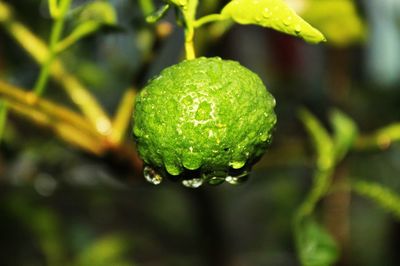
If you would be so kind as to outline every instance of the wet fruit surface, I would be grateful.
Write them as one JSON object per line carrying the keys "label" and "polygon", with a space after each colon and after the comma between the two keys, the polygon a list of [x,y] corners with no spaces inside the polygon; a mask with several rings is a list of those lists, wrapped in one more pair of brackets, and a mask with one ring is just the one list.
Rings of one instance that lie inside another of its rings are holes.
{"label": "wet fruit surface", "polygon": [[275,100],[268,92],[258,76],[235,61],[223,60],[219,58],[199,58],[193,60],[185,61],[165,69],[156,77],[150,81],[137,98],[134,115],[134,127],[133,131],[139,153],[147,165],[147,173],[154,171],[163,176],[184,176],[183,179],[188,180],[196,178],[193,183],[197,186],[204,178],[210,183],[219,183],[224,181],[226,177],[234,183],[237,181],[234,175],[241,176],[249,170],[251,166],[264,152],[271,138],[271,132],[276,122],[276,117],[274,113]]}

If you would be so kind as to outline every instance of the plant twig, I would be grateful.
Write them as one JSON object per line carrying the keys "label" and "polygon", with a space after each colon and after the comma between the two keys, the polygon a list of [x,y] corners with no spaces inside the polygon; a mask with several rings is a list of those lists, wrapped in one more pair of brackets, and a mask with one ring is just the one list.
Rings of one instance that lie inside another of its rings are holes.
{"label": "plant twig", "polygon": [[184,19],[185,35],[185,45],[186,59],[191,60],[189,59],[194,59],[196,56],[194,46],[194,37],[195,29],[194,24],[198,2],[198,0],[190,0],[185,6],[181,8],[181,11]]}
{"label": "plant twig", "polygon": [[90,21],[83,24],[77,26],[77,27],[72,33],[62,40],[58,42],[56,48],[55,47],[56,53],[60,53],[68,48],[72,45],[74,44],[80,39],[95,32],[100,28],[101,24],[95,21]]}
{"label": "plant twig", "polygon": [[125,93],[120,103],[115,116],[113,120],[113,130],[111,136],[110,134],[110,139],[112,142],[117,144],[122,142],[126,133],[128,127],[132,116],[132,112],[135,100],[136,94],[135,90],[133,88],[129,88]]}
{"label": "plant twig", "polygon": [[87,133],[77,128],[73,125],[66,123],[48,115],[45,113],[30,107],[13,101],[9,101],[9,109],[14,112],[34,122],[43,127],[46,127],[53,130],[58,137],[66,142],[71,144],[93,154],[100,156],[105,153],[105,145],[98,145],[102,143],[99,139],[93,138],[93,135]]}
{"label": "plant twig", "polygon": [[31,92],[24,91],[24,90],[18,87],[4,82],[0,80],[0,96],[8,100],[24,105],[28,108],[37,109],[45,113],[50,116],[57,117],[58,120],[71,124],[89,133],[97,138],[102,136],[89,124],[87,119],[65,107],[60,106],[60,104],[56,104],[49,101],[36,96],[36,95]]}
{"label": "plant twig", "polygon": [[49,46],[49,54],[46,60],[45,64],[43,64],[38,78],[34,87],[34,90],[37,95],[42,95],[46,87],[48,79],[51,66],[57,54],[56,49],[58,42],[61,37],[62,32],[64,27],[65,16],[70,6],[71,0],[62,0],[59,8],[57,8],[57,15],[55,18],[55,22],[53,25],[51,32]]}
{"label": "plant twig", "polygon": [[211,14],[206,16],[205,16],[199,19],[194,22],[194,27],[197,28],[198,28],[204,25],[205,24],[218,21],[223,20],[226,18],[220,14]]}
{"label": "plant twig", "polygon": [[[74,76],[67,71],[59,59],[55,59],[50,69],[50,74],[60,83],[72,100],[82,111],[99,133],[107,135],[111,133],[111,123],[110,119],[94,97]],[[50,52],[45,43],[28,30],[26,26],[16,21],[13,17],[10,7],[3,2],[0,2],[0,21],[8,33],[41,65],[45,64]]]}
{"label": "plant twig", "polygon": [[395,123],[390,125],[383,128],[377,130],[373,133],[369,135],[360,136],[357,140],[354,146],[354,150],[362,150],[375,149],[377,148],[383,150],[388,148],[393,142],[400,141],[400,123]]}

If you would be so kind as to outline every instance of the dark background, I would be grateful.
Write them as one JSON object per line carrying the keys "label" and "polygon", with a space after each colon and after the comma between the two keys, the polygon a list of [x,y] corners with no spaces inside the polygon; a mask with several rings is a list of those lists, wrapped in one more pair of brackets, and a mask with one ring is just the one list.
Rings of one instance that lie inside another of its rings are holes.
{"label": "dark background", "polygon": [[[0,265],[141,265],[145,266],[160,265],[298,265],[294,248],[291,224],[293,214],[310,187],[314,155],[308,138],[296,115],[299,107],[306,106],[329,127],[326,114],[333,108],[338,108],[354,119],[363,134],[400,120],[400,6],[390,7],[389,0],[373,5],[366,0],[357,2],[358,10],[366,25],[368,39],[339,47],[331,44],[310,45],[298,39],[255,26],[236,26],[214,40],[209,28],[197,33],[199,55],[236,60],[261,76],[269,91],[276,97],[278,122],[271,148],[255,167],[248,182],[239,186],[223,185],[190,189],[168,180],[157,186],[148,183],[138,175],[134,184],[123,181],[128,174],[104,160],[90,156],[59,141],[49,132],[13,114],[8,119],[6,133],[1,143],[0,162]],[[100,32],[81,41],[61,56],[68,68],[88,86],[110,113],[115,109],[124,90],[132,84],[139,88],[151,77],[164,68],[180,61],[183,55],[183,30],[173,24],[173,12],[165,19],[172,24],[172,32],[167,38],[154,40],[154,29],[146,24],[136,1],[113,0],[121,27],[119,31]],[[339,241],[342,251],[341,265],[364,266],[399,265],[400,224],[391,216],[369,201],[349,193],[339,193],[324,200],[318,207],[317,215]],[[400,192],[400,146],[396,144],[383,151],[351,152],[338,167],[334,178],[352,177],[382,183]],[[38,65],[0,28],[0,78],[24,88],[32,88],[39,71]],[[38,35],[47,40],[51,25],[44,0],[10,1],[19,19]],[[51,81],[45,97],[68,105],[67,96]],[[199,14],[216,12],[224,4],[206,0]]]}

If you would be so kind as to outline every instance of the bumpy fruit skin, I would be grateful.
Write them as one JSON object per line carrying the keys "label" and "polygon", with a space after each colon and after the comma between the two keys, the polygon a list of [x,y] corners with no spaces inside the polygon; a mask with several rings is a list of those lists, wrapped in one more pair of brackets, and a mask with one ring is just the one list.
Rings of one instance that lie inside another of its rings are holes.
{"label": "bumpy fruit skin", "polygon": [[193,60],[188,60],[164,69],[160,74],[148,82],[147,86],[141,91],[136,100],[134,115],[134,126],[133,131],[139,154],[146,164],[163,173],[175,176],[191,170],[212,176],[217,173],[226,175],[234,169],[249,168],[265,151],[271,139],[271,132],[276,122],[276,116],[274,112],[275,100],[267,90],[258,76],[235,61],[225,60],[218,58],[198,58]]}

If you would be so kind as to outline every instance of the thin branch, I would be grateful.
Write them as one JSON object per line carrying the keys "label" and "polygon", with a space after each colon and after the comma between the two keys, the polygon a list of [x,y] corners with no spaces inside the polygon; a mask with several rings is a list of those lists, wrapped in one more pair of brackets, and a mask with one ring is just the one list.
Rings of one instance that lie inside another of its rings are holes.
{"label": "thin branch", "polygon": [[131,88],[126,91],[120,103],[117,111],[115,116],[113,120],[113,131],[110,138],[113,143],[121,143],[123,140],[132,117],[132,112],[134,105],[136,94],[135,90]]}
{"label": "thin branch", "polygon": [[224,20],[226,19],[225,17],[220,14],[212,14],[205,16],[199,19],[194,22],[194,27],[197,28],[198,28],[208,23]]}
{"label": "thin branch", "polygon": [[[84,114],[99,132],[104,135],[107,135],[111,133],[111,121],[103,109],[87,88],[86,88],[71,74],[67,71],[60,60],[55,59],[50,70],[51,75],[61,84],[74,103],[81,109]],[[0,2],[0,21],[8,33],[41,65],[45,64],[50,52],[45,43],[28,30],[26,26],[14,20],[10,7],[3,2]],[[3,13],[8,15],[2,16]]]}
{"label": "thin branch", "polygon": [[102,136],[89,124],[87,119],[65,107],[60,106],[60,104],[56,104],[44,99],[38,97],[31,92],[24,91],[24,90],[18,87],[4,82],[0,80],[0,96],[6,99],[19,103],[19,104],[27,106],[27,108],[38,109],[43,112],[50,116],[56,117],[59,120],[64,122],[69,123],[85,131],[97,138]]}
{"label": "thin branch", "polygon": [[39,76],[34,87],[34,90],[37,95],[42,95],[46,87],[48,80],[50,69],[53,63],[57,56],[56,47],[62,34],[64,28],[65,16],[70,6],[71,0],[62,0],[61,3],[58,16],[56,18],[55,22],[52,27],[50,38],[49,47],[49,55],[46,61],[42,66]]}
{"label": "thin branch", "polygon": [[45,113],[28,106],[15,102],[9,100],[9,107],[10,111],[14,112],[43,127],[46,127],[53,130],[53,131],[58,137],[66,142],[71,144],[95,155],[100,156],[105,153],[105,146],[99,145],[100,141],[92,136],[70,124],[63,122],[53,118]]}
{"label": "thin branch", "polygon": [[400,123],[393,123],[393,124],[377,130],[373,133],[369,135],[364,135],[359,137],[354,145],[354,149],[357,150],[379,149],[383,150],[389,148],[391,144],[395,142],[400,141]]}

